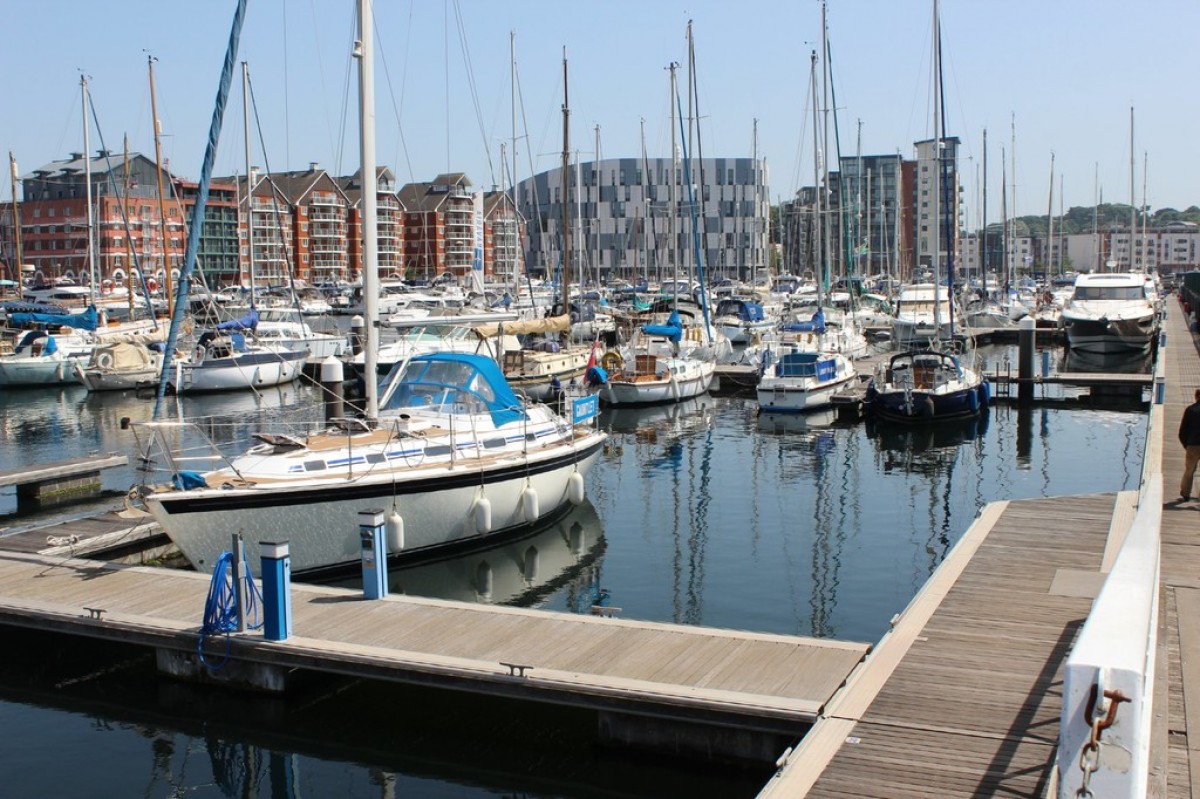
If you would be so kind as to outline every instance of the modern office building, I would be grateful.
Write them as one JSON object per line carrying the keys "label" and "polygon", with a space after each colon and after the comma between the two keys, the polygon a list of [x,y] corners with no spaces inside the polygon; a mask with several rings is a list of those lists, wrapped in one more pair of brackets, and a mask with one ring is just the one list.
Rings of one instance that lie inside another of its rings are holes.
{"label": "modern office building", "polygon": [[525,252],[526,267],[533,275],[552,276],[563,262],[564,218],[568,221],[575,280],[602,284],[617,278],[669,279],[677,268],[682,275],[695,274],[697,248],[709,281],[725,277],[749,279],[769,266],[769,190],[766,163],[749,158],[705,158],[690,166],[691,189],[686,183],[684,166],[667,158],[647,159],[621,158],[581,163],[569,172],[564,192],[562,170],[545,171],[516,185],[516,207],[530,229]]}

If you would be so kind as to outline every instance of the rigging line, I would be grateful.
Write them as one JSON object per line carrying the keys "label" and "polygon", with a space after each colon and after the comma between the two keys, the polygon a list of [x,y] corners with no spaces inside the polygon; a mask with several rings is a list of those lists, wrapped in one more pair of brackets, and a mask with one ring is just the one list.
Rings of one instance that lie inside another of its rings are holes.
{"label": "rigging line", "polygon": [[476,82],[467,39],[467,34],[459,0],[454,0],[454,6],[458,35],[473,105],[489,168],[489,176],[491,184],[496,185],[496,172],[493,162],[481,110]]}
{"label": "rigging line", "polygon": [[[311,49],[315,54],[320,78],[321,94],[322,100],[328,99],[328,94],[325,83],[325,72],[321,55],[321,50],[318,46]],[[323,32],[317,28],[317,17],[315,5],[315,0],[310,0],[310,6],[314,32],[314,37],[316,41],[321,41]],[[325,121],[327,129],[327,134],[329,138],[329,147],[333,148],[335,141],[333,131],[330,126],[329,118],[325,114]],[[321,105],[327,105],[325,102]]]}
{"label": "rigging line", "polygon": [[[133,237],[127,213],[126,198],[117,188],[113,174],[112,160],[103,138],[92,96],[89,90],[87,94],[88,105],[105,159],[107,170],[107,180],[115,197],[120,198],[119,206],[124,230],[127,240],[132,241]],[[136,248],[131,248],[130,253],[134,268],[137,272],[143,293],[146,298],[150,316],[154,324],[154,330],[158,329],[149,292]],[[88,249],[94,248],[96,235],[92,233],[92,219],[87,222]],[[164,269],[170,268],[166,261],[167,242],[164,241]],[[97,275],[89,275],[89,280],[94,281]],[[84,153],[84,158],[90,159],[90,153]]]}
{"label": "rigging line", "polygon": [[[348,57],[345,62],[345,70],[342,91],[341,122],[338,141],[334,159],[335,174],[341,174],[343,170],[342,162],[346,140],[346,134],[350,116],[349,110],[351,93],[351,82],[354,71],[354,57]],[[346,52],[352,52],[357,33],[355,14],[352,8],[350,15],[351,22]]]}
{"label": "rigging line", "polygon": [[[410,182],[417,182],[415,176],[401,120],[404,100],[404,92],[405,84],[401,82],[401,93],[399,102],[397,102],[381,32],[381,27],[375,20],[375,38],[376,50],[382,63],[389,94],[399,136],[399,147],[403,154],[405,164]],[[405,42],[404,52],[405,56],[402,75],[407,73],[407,55],[411,51],[412,7],[410,3],[409,14],[408,37]],[[372,17],[374,22],[373,7],[372,7]]]}

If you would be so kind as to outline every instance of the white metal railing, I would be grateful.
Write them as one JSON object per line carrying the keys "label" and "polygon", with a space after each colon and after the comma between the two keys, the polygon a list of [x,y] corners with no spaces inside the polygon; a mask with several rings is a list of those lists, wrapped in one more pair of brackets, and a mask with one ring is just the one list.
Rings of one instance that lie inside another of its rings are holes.
{"label": "white metal railing", "polygon": [[1163,493],[1161,462],[1164,422],[1163,391],[1159,388],[1165,375],[1165,345],[1159,348],[1137,512],[1123,544],[1066,662],[1058,754],[1058,798],[1103,796],[1130,799],[1145,797],[1148,785],[1160,584],[1160,535]]}

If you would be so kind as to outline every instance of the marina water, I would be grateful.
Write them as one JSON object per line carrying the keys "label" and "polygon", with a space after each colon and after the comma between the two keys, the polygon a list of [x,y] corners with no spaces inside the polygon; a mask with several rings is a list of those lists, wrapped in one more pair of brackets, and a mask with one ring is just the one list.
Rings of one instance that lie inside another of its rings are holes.
{"label": "marina water", "polygon": [[[1134,488],[1140,471],[1146,418],[1139,402],[1104,408],[1046,402],[1024,409],[1000,403],[980,420],[920,429],[838,421],[830,415],[761,416],[751,396],[706,396],[686,404],[604,412],[599,420],[612,437],[587,482],[588,502],[536,533],[492,548],[393,570],[392,589],[418,595],[586,612],[599,603],[626,618],[876,642],[988,501],[1052,495],[1109,492]],[[567,708],[526,709],[503,701],[318,677],[285,701],[195,688],[156,677],[152,657],[6,629],[6,658],[0,666],[0,719],[12,734],[2,756],[7,796],[236,796],[414,796],[429,797],[754,796],[768,774],[701,768],[597,746],[587,719]],[[107,396],[66,389],[0,395],[0,469],[99,452],[133,453],[134,441],[121,418],[149,419],[152,401],[130,395]],[[167,415],[207,417],[202,436],[237,452],[260,425],[320,417],[313,390],[298,384],[261,393],[170,399]],[[93,507],[110,506],[140,477],[132,467],[104,473],[107,496]],[[15,515],[15,493],[0,495],[0,536],[45,519]],[[1013,355],[1002,347],[988,353],[992,369]]]}

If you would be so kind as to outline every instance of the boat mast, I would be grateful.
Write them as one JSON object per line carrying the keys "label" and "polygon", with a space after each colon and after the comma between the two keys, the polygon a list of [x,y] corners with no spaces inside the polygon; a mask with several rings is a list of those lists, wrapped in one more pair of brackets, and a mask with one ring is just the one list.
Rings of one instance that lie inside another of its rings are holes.
{"label": "boat mast", "polygon": [[[510,31],[510,106],[511,128],[511,164],[509,193],[511,206],[510,211],[513,215],[514,231],[513,242],[519,245],[521,240],[517,208],[516,185],[516,172],[518,163],[517,146],[517,99],[516,88],[515,31]],[[524,248],[519,246],[514,246],[515,259],[513,263],[512,288],[514,301],[520,294],[520,269]]]}
{"label": "boat mast", "polygon": [[[827,33],[827,4],[822,0],[821,13],[822,43],[821,97],[823,122],[821,134],[822,173],[823,183],[820,190],[822,197],[821,207],[827,215],[826,220],[828,227],[832,227],[831,195],[829,159],[829,52]],[[827,231],[822,240],[822,272],[819,283],[819,307],[828,291],[832,261],[830,249],[830,237]]]}
{"label": "boat mast", "polygon": [[1143,271],[1149,273],[1147,248],[1148,224],[1147,189],[1148,153],[1144,151],[1143,179],[1142,206],[1142,227],[1141,240],[1143,259]]}
{"label": "boat mast", "polygon": [[982,155],[982,199],[981,242],[980,260],[983,288],[986,295],[987,292],[987,277],[989,272],[988,267],[989,266],[987,236],[988,227],[987,220],[987,131],[984,127],[983,132]]}
{"label": "boat mast", "polygon": [[81,75],[81,93],[83,120],[83,132],[86,220],[86,238],[87,264],[89,279],[89,302],[94,305],[96,301],[96,275],[93,221],[93,201],[91,171],[90,144],[90,134],[88,120],[89,106],[87,75]]}
{"label": "boat mast", "polygon": [[940,235],[940,196],[942,189],[942,157],[940,123],[940,34],[938,20],[938,0],[934,0],[933,5],[933,111],[934,181],[932,217],[933,225],[932,248],[932,261],[934,281],[934,320],[935,338],[939,338],[942,323],[940,301],[941,286],[940,271],[940,252],[941,248]]}
{"label": "boat mast", "polygon": [[823,259],[822,255],[823,237],[821,174],[821,147],[819,129],[819,100],[817,80],[817,54],[814,49],[811,54],[810,85],[810,93],[812,100],[813,132],[814,147],[813,156],[814,182],[814,205],[811,247],[815,279],[818,295],[818,309],[823,305],[824,290]]}
{"label": "boat mast", "polygon": [[568,191],[570,172],[569,129],[568,69],[565,45],[563,51],[563,90],[564,99],[562,108],[563,132],[563,144],[561,170],[562,200],[563,252],[561,271],[561,283],[562,313],[569,313],[569,295],[568,291],[571,247],[570,224],[570,207],[568,199]]}
{"label": "boat mast", "polygon": [[1053,216],[1054,194],[1054,170],[1055,152],[1051,151],[1049,192],[1048,211],[1047,218],[1048,222],[1047,235],[1047,252],[1045,273],[1047,280],[1051,272],[1054,261],[1053,255],[1054,247],[1054,223]]}
{"label": "boat mast", "polygon": [[[248,62],[242,61],[243,93],[244,139],[244,159],[246,174],[246,202],[248,271],[250,283],[250,307],[254,307],[256,303],[256,282],[254,236],[253,201],[255,187],[254,182],[255,177],[252,165],[249,96],[249,85]],[[363,197],[365,202],[366,193]]]}
{"label": "boat mast", "polygon": [[669,203],[671,210],[669,217],[670,245],[668,251],[671,255],[673,288],[672,295],[672,305],[677,311],[678,305],[679,258],[677,237],[678,199],[677,189],[678,175],[678,152],[674,138],[675,134],[677,83],[676,71],[678,66],[677,62],[673,62],[669,65],[670,79],[670,100],[669,98],[671,132],[670,137],[672,171],[669,182]]}
{"label": "boat mast", "polygon": [[16,264],[12,268],[11,279],[17,284],[19,297],[21,280],[21,268],[23,263],[22,240],[22,231],[20,217],[20,205],[17,200],[18,165],[11,150],[9,153],[11,173],[12,207],[13,214],[15,254]]}
{"label": "boat mast", "polygon": [[[169,242],[166,215],[164,181],[162,163],[161,140],[161,125],[157,114],[156,97],[153,63],[157,60],[153,55],[148,55],[148,63],[151,105],[155,151],[156,172],[160,221],[160,230],[162,239],[164,279],[164,291],[169,303],[172,296],[172,279],[169,252]],[[154,319],[154,314],[151,309],[150,317]],[[132,291],[130,294],[132,303]]]}
{"label": "boat mast", "polygon": [[1137,224],[1136,219],[1135,170],[1134,109],[1131,105],[1130,114],[1130,166],[1129,175],[1130,197],[1131,220],[1129,240],[1129,271],[1134,271],[1133,243]]}
{"label": "boat mast", "polygon": [[1094,169],[1094,201],[1093,224],[1093,246],[1096,259],[1095,269],[1098,273],[1102,264],[1100,240],[1098,229],[1098,221],[1101,198],[1099,185],[1099,177],[1098,162],[1095,162]]}
{"label": "boat mast", "polygon": [[362,278],[364,301],[364,325],[366,336],[364,351],[365,415],[371,421],[378,417],[378,379],[377,375],[378,343],[378,265],[377,178],[375,162],[375,113],[373,63],[373,37],[371,0],[357,0],[358,36],[352,53],[358,60],[360,119],[360,144],[362,191]]}

